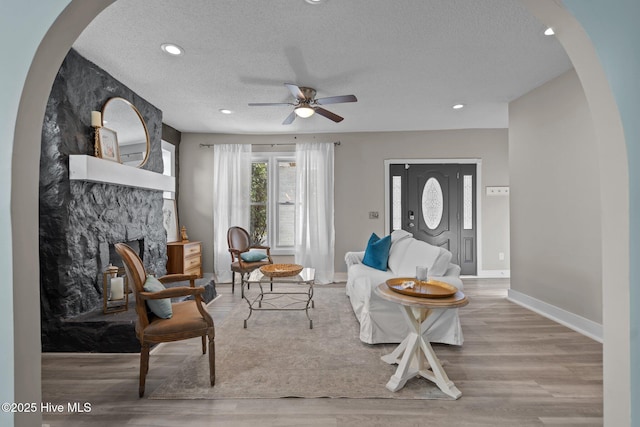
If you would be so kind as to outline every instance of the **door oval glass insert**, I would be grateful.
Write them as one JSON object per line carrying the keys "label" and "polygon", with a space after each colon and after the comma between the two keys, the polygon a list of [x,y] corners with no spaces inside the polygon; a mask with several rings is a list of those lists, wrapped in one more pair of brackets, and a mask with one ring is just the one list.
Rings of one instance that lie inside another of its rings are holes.
{"label": "door oval glass insert", "polygon": [[423,189],[422,198],[422,212],[424,220],[428,228],[432,230],[436,229],[440,225],[443,214],[443,192],[440,184],[437,179],[430,177],[427,181]]}

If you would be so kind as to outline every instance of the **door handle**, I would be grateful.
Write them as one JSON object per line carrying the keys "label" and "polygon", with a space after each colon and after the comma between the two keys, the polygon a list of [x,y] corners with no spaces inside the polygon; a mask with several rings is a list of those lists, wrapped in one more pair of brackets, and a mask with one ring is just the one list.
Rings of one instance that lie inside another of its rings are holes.
{"label": "door handle", "polygon": [[414,227],[414,223],[412,222],[407,225],[410,227]]}

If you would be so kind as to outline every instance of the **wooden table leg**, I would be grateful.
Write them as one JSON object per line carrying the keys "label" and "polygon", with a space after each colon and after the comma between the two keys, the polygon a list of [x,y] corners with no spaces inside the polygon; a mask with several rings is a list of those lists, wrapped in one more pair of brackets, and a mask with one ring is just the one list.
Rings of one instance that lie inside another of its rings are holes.
{"label": "wooden table leg", "polygon": [[398,363],[398,368],[385,387],[393,392],[400,390],[409,379],[419,375],[433,382],[446,394],[457,400],[462,394],[447,376],[430,343],[424,338],[422,325],[431,313],[429,308],[413,308],[405,306],[400,306],[406,322],[411,329],[407,336],[393,352],[380,358],[388,364]]}

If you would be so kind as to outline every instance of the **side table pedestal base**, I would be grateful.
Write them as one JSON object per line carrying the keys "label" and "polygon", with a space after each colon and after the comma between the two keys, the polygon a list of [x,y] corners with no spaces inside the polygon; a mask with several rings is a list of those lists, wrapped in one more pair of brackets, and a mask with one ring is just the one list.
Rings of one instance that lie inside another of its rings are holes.
{"label": "side table pedestal base", "polygon": [[398,368],[386,385],[387,390],[395,392],[403,388],[409,379],[419,376],[433,382],[446,394],[457,400],[462,394],[448,377],[430,344],[421,333],[421,324],[429,315],[431,310],[427,308],[416,309],[416,307],[399,306],[408,324],[412,330],[393,352],[381,357],[383,361],[389,364],[398,364]]}

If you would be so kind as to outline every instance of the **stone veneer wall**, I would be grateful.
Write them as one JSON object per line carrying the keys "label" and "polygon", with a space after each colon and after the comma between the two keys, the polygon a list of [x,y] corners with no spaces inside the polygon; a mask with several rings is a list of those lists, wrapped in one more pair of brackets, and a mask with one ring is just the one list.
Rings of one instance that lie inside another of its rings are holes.
{"label": "stone veneer wall", "polygon": [[110,243],[143,240],[143,259],[147,270],[161,276],[166,273],[166,236],[162,219],[163,192],[97,183],[69,180],[68,159],[69,154],[94,154],[94,132],[90,125],[92,110],[101,110],[104,103],[111,97],[123,97],[136,106],[144,118],[151,137],[151,153],[144,169],[163,173],[161,145],[162,112],[72,49],[64,61],[54,82],[47,106],[43,125],[40,167],[40,251],[42,336],[44,349],[54,346],[55,333],[62,320],[102,307],[102,273],[105,267],[104,251]]}

